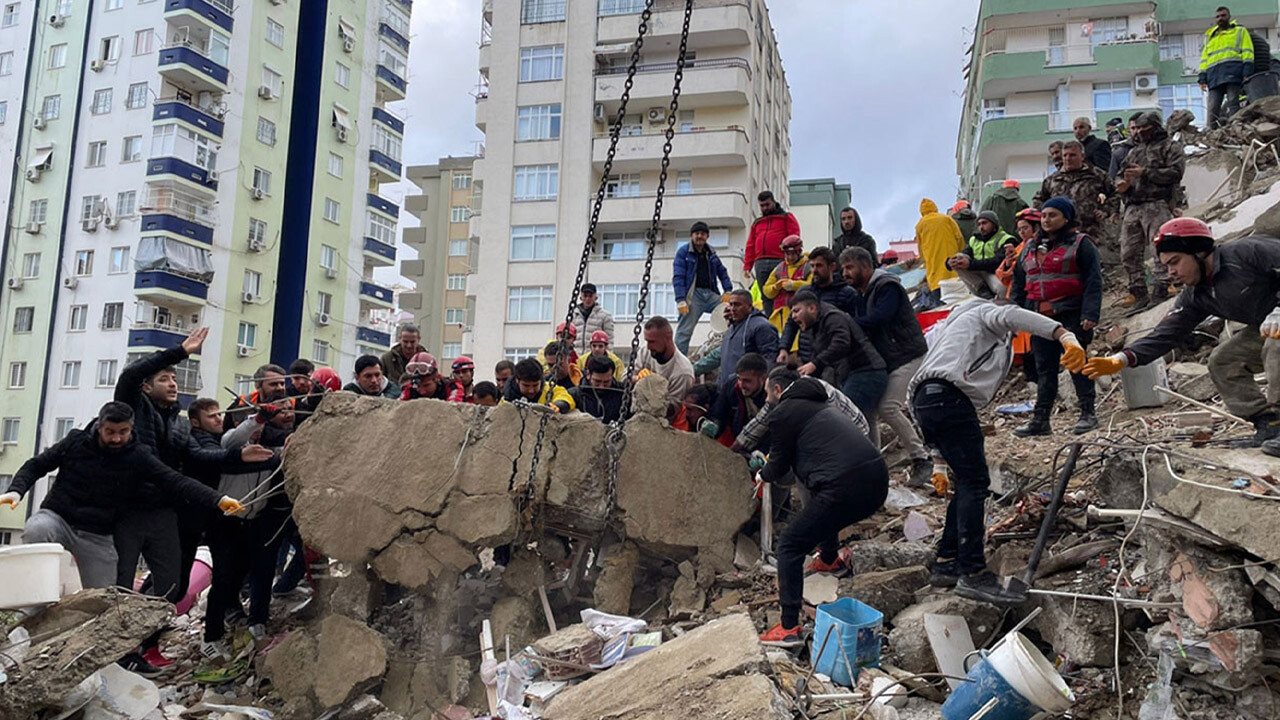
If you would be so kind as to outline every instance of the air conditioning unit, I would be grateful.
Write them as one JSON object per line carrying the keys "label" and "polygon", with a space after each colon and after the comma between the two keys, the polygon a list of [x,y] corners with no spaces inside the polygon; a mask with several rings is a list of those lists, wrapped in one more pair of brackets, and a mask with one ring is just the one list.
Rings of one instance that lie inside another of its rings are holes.
{"label": "air conditioning unit", "polygon": [[251,348],[245,345],[237,345],[236,354],[238,358],[245,358],[249,357],[250,352]]}
{"label": "air conditioning unit", "polygon": [[594,108],[593,117],[596,123],[606,123],[606,114],[604,105],[600,103],[595,103]]}
{"label": "air conditioning unit", "polygon": [[97,231],[100,220],[96,217],[84,220],[82,220],[82,230],[86,232],[95,232]]}
{"label": "air conditioning unit", "polygon": [[242,301],[246,304],[253,304],[257,302],[258,298],[256,294],[252,292],[247,291],[242,294]]}
{"label": "air conditioning unit", "polygon": [[62,27],[65,23],[66,17],[60,14],[52,14],[49,19],[49,24],[54,27],[58,28]]}
{"label": "air conditioning unit", "polygon": [[103,225],[108,229],[114,230],[118,228],[119,224],[119,218],[109,215],[103,218]]}
{"label": "air conditioning unit", "polygon": [[104,60],[100,59],[96,59],[91,61],[89,66],[91,70],[95,72],[99,72],[103,70],[106,64]]}
{"label": "air conditioning unit", "polygon": [[340,126],[336,128],[336,138],[339,142],[344,143],[348,142],[348,130],[344,127]]}
{"label": "air conditioning unit", "polygon": [[337,277],[337,268],[328,267],[323,270],[325,270],[325,277],[329,279],[333,279]]}
{"label": "air conditioning unit", "polygon": [[219,179],[219,171],[215,170],[208,170],[206,175],[208,182],[217,182]]}
{"label": "air conditioning unit", "polygon": [[39,115],[34,117],[32,124],[33,128],[40,130],[44,129],[46,126],[46,121],[43,116]]}
{"label": "air conditioning unit", "polygon": [[41,171],[34,168],[31,168],[25,171],[25,177],[28,181],[33,182],[39,182],[41,175]]}
{"label": "air conditioning unit", "polygon": [[327,313],[323,312],[319,312],[316,316],[316,321],[318,325],[325,326],[329,325],[331,321],[331,316]]}
{"label": "air conditioning unit", "polygon": [[666,122],[667,118],[667,109],[662,107],[649,108],[647,116],[650,124],[658,124]]}
{"label": "air conditioning unit", "polygon": [[251,189],[251,195],[252,199],[257,200],[262,200],[265,196],[265,192],[261,189],[256,187]]}
{"label": "air conditioning unit", "polygon": [[41,230],[43,223],[34,221],[32,222],[28,222],[25,229],[28,234],[38,234]]}
{"label": "air conditioning unit", "polygon": [[1134,82],[1134,87],[1136,92],[1142,94],[1149,94],[1155,92],[1158,87],[1158,75],[1154,73],[1136,75]]}
{"label": "air conditioning unit", "polygon": [[355,42],[353,38],[348,37],[343,39],[343,48],[344,52],[349,53],[353,52],[355,47]]}
{"label": "air conditioning unit", "polygon": [[24,281],[21,277],[12,277],[7,280],[7,287],[11,290],[19,290],[23,287]]}
{"label": "air conditioning unit", "polygon": [[261,252],[265,246],[263,239],[254,237],[248,239],[248,250],[251,252]]}
{"label": "air conditioning unit", "polygon": [[265,85],[261,85],[258,89],[258,96],[263,99],[270,99],[274,98],[274,93],[271,87]]}
{"label": "air conditioning unit", "polygon": [[75,289],[78,285],[78,279],[75,277],[65,277],[62,282],[63,287],[69,289]]}

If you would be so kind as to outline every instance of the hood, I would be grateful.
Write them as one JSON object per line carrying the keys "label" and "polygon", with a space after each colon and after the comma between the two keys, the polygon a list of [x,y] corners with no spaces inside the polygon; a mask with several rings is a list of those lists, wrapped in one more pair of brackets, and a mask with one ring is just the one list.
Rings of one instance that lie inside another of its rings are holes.
{"label": "hood", "polygon": [[1157,125],[1146,135],[1146,139],[1140,144],[1153,144],[1165,140],[1168,136],[1168,131],[1161,125]]}
{"label": "hood", "polygon": [[863,225],[860,213],[855,209],[853,209],[855,220],[852,230],[848,231],[842,231],[842,236],[858,236],[863,230]]}
{"label": "hood", "polygon": [[890,282],[894,282],[901,283],[900,277],[882,268],[876,268],[873,272],[868,281],[868,290],[881,283]]}
{"label": "hood", "polygon": [[1019,188],[1010,187],[1001,187],[993,193],[996,196],[1011,200],[1015,200],[1020,198]]}
{"label": "hood", "polygon": [[935,202],[927,198],[921,200],[919,208],[921,216],[925,216],[938,213],[938,208]]}
{"label": "hood", "polygon": [[780,396],[779,404],[792,400],[807,400],[825,402],[829,399],[826,390],[821,382],[811,377],[801,377],[785,390]]}

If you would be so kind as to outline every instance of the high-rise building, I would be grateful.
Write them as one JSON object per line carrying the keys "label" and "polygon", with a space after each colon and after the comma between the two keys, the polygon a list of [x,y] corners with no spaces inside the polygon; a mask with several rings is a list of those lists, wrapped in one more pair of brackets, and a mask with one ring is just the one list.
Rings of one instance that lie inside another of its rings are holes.
{"label": "high-rise building", "polygon": [[[472,220],[475,259],[466,282],[468,307],[463,346],[483,369],[504,357],[516,359],[537,353],[567,310],[609,142],[609,121],[617,113],[644,0],[484,0],[475,125],[485,133],[485,157],[475,159],[473,184],[483,188],[484,211]],[[770,188],[784,205],[788,200],[790,95],[767,10],[762,0],[695,0],[663,209],[648,314],[678,317],[671,281],[672,258],[695,220],[711,225],[711,242],[738,281],[742,276],[742,254],[750,224],[757,211],[756,192]],[[678,0],[655,0],[597,227],[597,243],[585,278],[598,287],[600,304],[615,315],[617,349],[629,346],[640,290],[647,230],[651,222],[685,4]]]}
{"label": "high-rise building", "polygon": [[[1064,0],[982,0],[975,29],[957,147],[957,165],[963,195],[976,202],[1000,187],[1004,179],[1019,179],[1023,198],[1030,199],[1047,173],[1054,169],[1046,152],[1050,141],[1071,139],[1073,119],[1082,116],[1090,118],[1098,135],[1107,121],[1118,116],[1126,121],[1136,110],[1159,109],[1166,118],[1177,109],[1191,110],[1202,128],[1206,113],[1205,96],[1195,83],[1206,31],[1212,24],[1218,0],[1163,0],[1159,2],[1068,2]],[[1277,0],[1245,0],[1227,3],[1239,23],[1262,34],[1276,47]]]}
{"label": "high-rise building", "polygon": [[421,344],[436,355],[443,367],[462,354],[462,339],[466,324],[468,301],[466,295],[467,276],[471,271],[471,221],[481,213],[481,197],[473,180],[474,156],[441,158],[436,165],[406,167],[405,176],[420,188],[420,194],[407,196],[404,201],[405,210],[418,218],[418,227],[403,229],[403,241],[418,251],[418,259],[401,259],[400,274],[415,283],[417,290],[400,295],[400,308],[412,313],[421,333]]}
{"label": "high-rise building", "polygon": [[832,178],[805,180],[790,180],[789,187],[791,204],[789,209],[796,217],[801,229],[801,235],[806,250],[821,245],[829,245],[832,239],[840,235],[840,214],[842,209],[849,206],[851,201],[851,188],[849,184],[839,184]]}
{"label": "high-rise building", "polygon": [[28,457],[89,420],[110,396],[119,373],[136,355],[178,344],[197,325],[211,328],[203,352],[177,367],[182,403],[202,394],[230,401],[224,386],[243,390],[257,365],[302,357],[345,368],[362,345],[384,349],[389,337],[371,326],[372,313],[392,306],[392,290],[372,281],[373,267],[394,265],[398,207],[378,194],[379,185],[399,180],[403,122],[384,107],[405,97],[411,0],[330,3],[277,0],[23,0],[5,5],[0,30],[0,149],[15,168],[0,181],[5,217],[0,298],[0,449],[0,481]]}

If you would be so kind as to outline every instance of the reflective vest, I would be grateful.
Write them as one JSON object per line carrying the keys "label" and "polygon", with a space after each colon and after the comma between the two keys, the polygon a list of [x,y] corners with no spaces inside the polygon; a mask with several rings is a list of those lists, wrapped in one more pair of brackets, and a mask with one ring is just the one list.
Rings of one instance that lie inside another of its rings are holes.
{"label": "reflective vest", "polygon": [[1073,241],[1056,247],[1047,251],[1039,250],[1033,245],[1029,245],[1022,262],[1026,277],[1025,284],[1028,300],[1040,303],[1051,303],[1066,298],[1083,296],[1084,284],[1076,259],[1083,235],[1075,232]]}
{"label": "reflective vest", "polygon": [[1254,63],[1254,55],[1252,43],[1247,30],[1233,22],[1227,30],[1221,30],[1215,25],[1207,30],[1199,71],[1206,72],[1213,66],[1226,62]]}
{"label": "reflective vest", "polygon": [[1013,244],[1016,240],[1004,231],[997,229],[989,239],[984,240],[976,234],[970,237],[968,243],[975,260],[988,260],[996,257],[997,252],[1005,243]]}
{"label": "reflective vest", "polygon": [[[804,281],[809,276],[810,266],[806,255],[804,260],[789,270],[785,260],[779,263],[773,272],[776,281],[788,279],[798,282]],[[795,292],[782,290],[774,299],[774,307],[784,306],[789,307],[791,298]]]}

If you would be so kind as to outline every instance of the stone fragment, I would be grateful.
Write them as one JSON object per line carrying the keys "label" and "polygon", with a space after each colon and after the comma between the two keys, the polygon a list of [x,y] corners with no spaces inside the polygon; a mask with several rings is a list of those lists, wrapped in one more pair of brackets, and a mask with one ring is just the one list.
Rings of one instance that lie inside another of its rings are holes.
{"label": "stone fragment", "polygon": [[603,612],[626,616],[630,609],[632,592],[639,563],[639,550],[633,543],[625,542],[608,549],[602,560],[602,570],[593,590],[594,608]]}
{"label": "stone fragment", "polygon": [[906,608],[892,618],[893,628],[887,636],[898,667],[913,673],[937,672],[935,659],[929,644],[924,622],[924,614],[957,615],[966,618],[974,643],[980,643],[996,629],[1002,614],[995,606],[948,594],[932,596],[926,601]]}
{"label": "stone fragment", "polygon": [[[411,588],[422,588],[447,570],[457,573],[477,563],[477,557],[455,538],[433,530],[429,530],[410,535],[401,535],[389,546],[381,551],[372,562],[372,569],[385,581]],[[503,506],[509,508],[510,504],[503,502]]]}
{"label": "stone fragment", "polygon": [[848,558],[854,575],[882,571],[886,569],[929,564],[937,553],[932,545],[923,543],[892,543],[873,541],[855,542]]}
{"label": "stone fragment", "polygon": [[[1073,598],[1053,596],[1033,596],[1043,609],[1031,625],[1054,650],[1082,666],[1097,667],[1108,667],[1114,663],[1114,619],[1113,608],[1105,603],[1087,602],[1077,602]],[[975,642],[980,642],[975,632]]]}
{"label": "stone fragment", "polygon": [[761,561],[761,551],[759,545],[750,537],[744,534],[738,534],[735,539],[735,543],[733,563],[736,568],[746,570],[751,568]]}
{"label": "stone fragment", "polygon": [[886,619],[894,618],[906,608],[915,602],[915,592],[928,584],[929,572],[924,566],[916,565],[878,572],[862,573],[840,581],[839,590],[840,597],[851,597],[880,611]]}
{"label": "stone fragment", "polygon": [[317,650],[315,637],[303,629],[291,633],[267,653],[262,662],[262,673],[271,680],[273,689],[288,702],[299,702],[310,706],[310,698],[314,680]]}
{"label": "stone fragment", "polygon": [[725,593],[711,603],[711,610],[718,614],[723,614],[730,608],[740,603],[743,597],[741,591],[737,590],[732,590]]}
{"label": "stone fragment", "polygon": [[365,625],[340,615],[330,615],[319,624],[314,683],[314,694],[322,707],[331,707],[344,703],[354,691],[368,681],[381,677],[387,666],[387,653],[383,637]]}
{"label": "stone fragment", "polygon": [[685,561],[679,565],[680,576],[676,579],[670,598],[669,613],[674,618],[686,618],[703,610],[706,602],[706,591],[697,581],[696,573],[691,562]]}
{"label": "stone fragment", "polygon": [[507,543],[514,539],[516,528],[515,508],[507,495],[469,496],[459,493],[451,496],[437,521],[438,529],[466,543],[484,546],[494,546]]}
{"label": "stone fragment", "polygon": [[804,578],[802,595],[805,602],[813,606],[834,602],[838,597],[839,579],[833,575],[822,573],[824,574],[811,574]]}
{"label": "stone fragment", "polygon": [[504,638],[509,635],[512,647],[523,647],[538,636],[544,624],[540,608],[535,607],[538,601],[535,597],[518,596],[501,598],[493,606],[490,617],[493,636],[496,644],[505,644]]}
{"label": "stone fragment", "polygon": [[1167,373],[1170,385],[1172,389],[1195,400],[1206,402],[1216,395],[1218,391],[1209,374],[1207,365],[1199,363],[1183,362],[1171,363],[1167,368]]}

